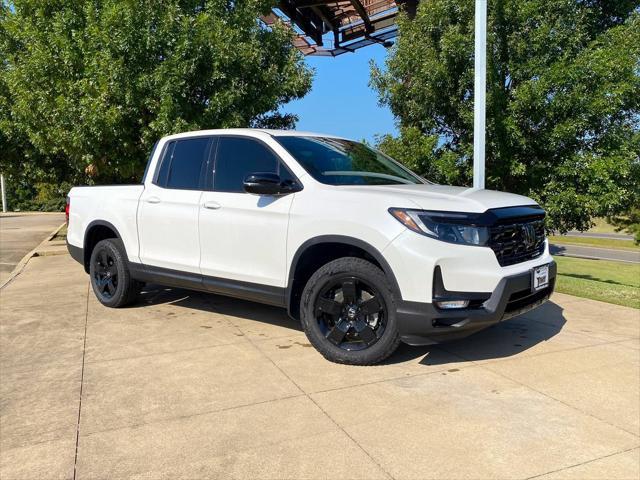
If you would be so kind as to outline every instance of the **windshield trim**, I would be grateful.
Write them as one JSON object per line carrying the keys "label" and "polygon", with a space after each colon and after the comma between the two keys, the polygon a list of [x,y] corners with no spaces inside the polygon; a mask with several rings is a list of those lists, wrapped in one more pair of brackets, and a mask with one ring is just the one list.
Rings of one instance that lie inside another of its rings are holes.
{"label": "windshield trim", "polygon": [[367,147],[379,154],[383,156],[390,161],[411,175],[418,179],[421,183],[426,184],[436,184],[428,180],[414,172],[410,169],[398,161],[386,154],[372,147]]}

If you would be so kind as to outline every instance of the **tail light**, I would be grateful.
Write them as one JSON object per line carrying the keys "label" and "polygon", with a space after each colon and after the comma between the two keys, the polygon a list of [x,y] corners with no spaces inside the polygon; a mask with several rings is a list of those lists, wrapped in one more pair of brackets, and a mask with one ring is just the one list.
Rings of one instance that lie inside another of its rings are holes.
{"label": "tail light", "polygon": [[69,223],[70,205],[70,198],[68,195],[66,198],[66,201],[65,212],[67,226]]}

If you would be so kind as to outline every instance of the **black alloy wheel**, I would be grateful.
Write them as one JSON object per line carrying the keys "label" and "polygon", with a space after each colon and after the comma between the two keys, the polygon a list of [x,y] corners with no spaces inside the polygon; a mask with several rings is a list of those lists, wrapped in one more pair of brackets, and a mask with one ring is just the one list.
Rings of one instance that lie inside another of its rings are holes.
{"label": "black alloy wheel", "polygon": [[116,238],[110,238],[99,241],[92,250],[89,262],[89,272],[92,287],[97,298],[103,305],[113,308],[117,308],[129,305],[135,301],[142,287],[142,283],[133,279],[129,270],[126,250],[121,240]]}
{"label": "black alloy wheel", "polygon": [[93,274],[96,288],[101,295],[107,300],[112,299],[116,293],[118,285],[118,268],[113,254],[107,248],[103,247],[97,253],[94,257]]}
{"label": "black alloy wheel", "polygon": [[364,280],[354,276],[346,276],[333,279],[325,285],[318,295],[315,303],[316,318],[322,333],[331,343],[346,351],[362,350],[368,348],[377,342],[383,336],[386,326],[386,308],[384,300],[375,287]]}
{"label": "black alloy wheel", "polygon": [[378,266],[364,259],[356,257],[342,257],[331,261],[320,267],[307,281],[301,296],[300,315],[302,326],[311,344],[328,360],[333,362],[354,365],[371,365],[381,362],[396,350],[401,341],[398,327],[395,294],[387,276]]}

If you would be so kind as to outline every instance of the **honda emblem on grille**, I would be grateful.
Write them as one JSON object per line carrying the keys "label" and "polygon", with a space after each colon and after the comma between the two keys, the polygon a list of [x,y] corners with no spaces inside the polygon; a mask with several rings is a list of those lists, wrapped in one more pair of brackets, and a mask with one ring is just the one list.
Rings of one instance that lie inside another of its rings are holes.
{"label": "honda emblem on grille", "polygon": [[522,226],[522,234],[524,243],[526,247],[530,247],[534,245],[536,241],[536,232],[534,226],[531,224],[526,224]]}

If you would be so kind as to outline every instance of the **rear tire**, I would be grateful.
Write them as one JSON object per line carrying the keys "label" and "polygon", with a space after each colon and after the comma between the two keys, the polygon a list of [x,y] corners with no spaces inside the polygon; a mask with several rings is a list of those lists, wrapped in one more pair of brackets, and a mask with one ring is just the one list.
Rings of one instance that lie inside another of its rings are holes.
{"label": "rear tire", "polygon": [[90,264],[90,279],[93,290],[98,300],[107,307],[116,308],[127,306],[135,301],[143,285],[131,277],[125,247],[120,239],[111,238],[98,242],[91,253]]}
{"label": "rear tire", "polygon": [[370,365],[378,363],[390,356],[400,344],[396,315],[396,306],[394,296],[388,281],[383,272],[373,264],[360,258],[344,257],[330,262],[318,269],[309,280],[302,293],[301,312],[302,325],[309,340],[324,357],[332,362],[355,365]]}

